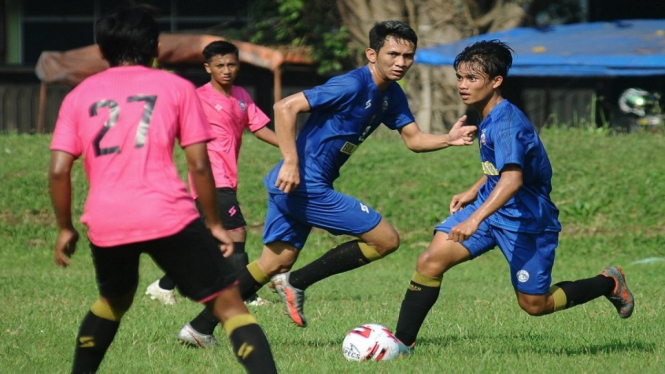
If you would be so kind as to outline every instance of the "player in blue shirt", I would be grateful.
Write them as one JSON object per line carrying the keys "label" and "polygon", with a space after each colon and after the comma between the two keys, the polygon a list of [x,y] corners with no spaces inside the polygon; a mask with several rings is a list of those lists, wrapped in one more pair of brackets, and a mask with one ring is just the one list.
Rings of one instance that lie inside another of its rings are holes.
{"label": "player in blue shirt", "polygon": [[501,95],[501,86],[512,63],[512,49],[498,40],[478,42],[464,49],[456,58],[454,65],[457,75],[457,88],[464,103],[478,111],[481,121],[478,127],[479,146],[483,175],[471,188],[453,197],[450,206],[451,216],[436,227],[434,237],[428,248],[418,258],[415,271],[402,303],[395,335],[403,342],[402,352],[408,354],[415,343],[418,332],[427,314],[438,298],[444,273],[453,267],[483,254],[498,246],[509,263],[511,279],[520,307],[530,315],[539,316],[579,305],[601,296],[607,297],[616,308],[621,318],[629,318],[635,303],[626,283],[622,270],[614,266],[608,267],[597,276],[572,282],[566,281],[551,286],[551,275],[560,229],[557,208],[550,199],[552,170],[547,154],[532,124],[520,110]]}
{"label": "player in blue shirt", "polygon": [[[368,65],[331,79],[325,84],[285,98],[275,104],[275,127],[283,160],[264,178],[268,193],[268,209],[263,237],[264,247],[262,255],[239,273],[239,286],[243,297],[251,295],[271,280],[281,297],[289,316],[298,326],[306,327],[306,319],[303,313],[304,290],[315,282],[336,274],[351,270],[386,256],[399,247],[398,232],[372,208],[356,199],[333,190],[333,182],[339,175],[339,170],[365,139],[382,123],[391,129],[399,131],[407,147],[416,152],[432,151],[452,146],[471,145],[475,126],[462,126],[465,118],[461,118],[445,136],[421,132],[410,111],[405,94],[396,82],[403,77],[412,65],[417,45],[417,37],[414,31],[404,23],[396,21],[385,21],[374,25],[369,34],[370,44],[366,51]],[[335,247],[318,259],[295,272],[289,273],[313,226],[318,227],[336,235],[347,234],[358,238]],[[296,141],[296,115],[303,112],[311,113]]]}

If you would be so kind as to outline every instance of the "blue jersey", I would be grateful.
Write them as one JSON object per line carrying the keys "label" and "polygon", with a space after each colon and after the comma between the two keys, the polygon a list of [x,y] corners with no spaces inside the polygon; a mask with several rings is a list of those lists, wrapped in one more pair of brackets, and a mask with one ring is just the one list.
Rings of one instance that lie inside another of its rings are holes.
{"label": "blue jersey", "polygon": [[503,100],[493,108],[489,114],[480,124],[478,129],[480,154],[483,171],[488,181],[480,188],[476,204],[480,205],[485,201],[496,186],[500,178],[500,173],[506,165],[513,164],[520,166],[523,173],[523,185],[509,201],[487,219],[489,224],[511,231],[529,233],[558,232],[562,229],[558,219],[558,209],[550,199],[552,170],[547,153],[534,127],[521,110],[507,100]]}
{"label": "blue jersey", "polygon": [[[372,78],[369,68],[365,66],[333,78],[324,84],[303,92],[310,105],[310,115],[297,137],[296,143],[300,163],[301,183],[297,188],[307,190],[332,188],[332,183],[339,175],[339,170],[358,147],[381,123],[394,130],[414,122],[414,118],[409,108],[405,94],[397,82],[391,82],[384,91],[380,91]],[[282,161],[266,177],[266,186],[274,186]]]}

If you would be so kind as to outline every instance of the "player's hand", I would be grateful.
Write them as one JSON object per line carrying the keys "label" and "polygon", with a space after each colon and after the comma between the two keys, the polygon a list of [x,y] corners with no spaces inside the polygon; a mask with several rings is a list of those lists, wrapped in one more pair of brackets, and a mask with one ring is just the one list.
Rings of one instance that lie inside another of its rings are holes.
{"label": "player's hand", "polygon": [[227,230],[225,230],[221,225],[217,226],[218,225],[209,228],[213,236],[217,239],[219,243],[219,247],[224,257],[228,257],[232,254],[234,250],[233,241]]}
{"label": "player's hand", "polygon": [[469,238],[477,231],[479,226],[479,221],[477,224],[474,220],[468,219],[453,227],[448,234],[448,239],[459,243],[463,242]]}
{"label": "player's hand", "polygon": [[451,145],[461,146],[464,145],[469,145],[473,144],[474,135],[477,129],[477,126],[464,126],[464,122],[465,122],[468,116],[464,115],[458,119],[449,132],[449,141]]}
{"label": "player's hand", "polygon": [[463,208],[471,202],[475,201],[477,194],[470,190],[455,195],[452,197],[451,202],[449,208],[451,214],[455,213]]}
{"label": "player's hand", "polygon": [[281,167],[276,181],[275,186],[287,194],[295,190],[300,183],[299,167],[297,163],[294,164],[290,163],[284,162]]}
{"label": "player's hand", "polygon": [[79,238],[79,234],[75,229],[71,228],[72,229],[65,229],[60,231],[56,240],[54,251],[54,259],[57,266],[66,267],[70,264],[70,260],[71,256],[75,253],[76,249],[77,242]]}

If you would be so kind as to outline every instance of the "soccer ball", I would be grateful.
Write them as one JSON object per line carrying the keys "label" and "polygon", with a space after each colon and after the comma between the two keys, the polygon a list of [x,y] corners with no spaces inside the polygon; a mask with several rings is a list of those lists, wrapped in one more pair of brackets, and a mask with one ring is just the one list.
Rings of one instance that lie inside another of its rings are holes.
{"label": "soccer ball", "polygon": [[394,359],[399,355],[399,351],[398,340],[389,329],[381,325],[375,324],[365,324],[352,329],[346,336],[343,342],[343,355],[349,361],[386,361]]}

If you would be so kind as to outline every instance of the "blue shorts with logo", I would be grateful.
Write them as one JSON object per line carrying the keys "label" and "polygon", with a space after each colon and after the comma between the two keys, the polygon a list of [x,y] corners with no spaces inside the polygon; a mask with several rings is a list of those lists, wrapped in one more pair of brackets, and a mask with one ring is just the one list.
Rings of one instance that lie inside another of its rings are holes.
{"label": "blue shorts with logo", "polygon": [[[535,234],[510,231],[491,225],[483,221],[476,232],[468,239],[461,243],[470,253],[472,258],[476,258],[498,246],[509,263],[512,284],[515,289],[525,294],[540,295],[547,292],[551,284],[551,274],[555,256],[555,250],[558,245],[558,232],[546,232]],[[453,227],[467,219],[478,207],[472,204],[457,212],[435,227],[435,231],[440,231],[448,234]]]}
{"label": "blue shorts with logo", "polygon": [[365,233],[377,226],[382,218],[380,214],[367,205],[354,198],[331,189],[319,189],[315,191],[299,189],[288,194],[278,191],[274,188],[268,188],[268,205],[263,237],[263,243],[267,244],[276,241],[282,241],[287,242],[299,249],[303,248],[312,227],[322,228],[334,235],[357,235]]}

